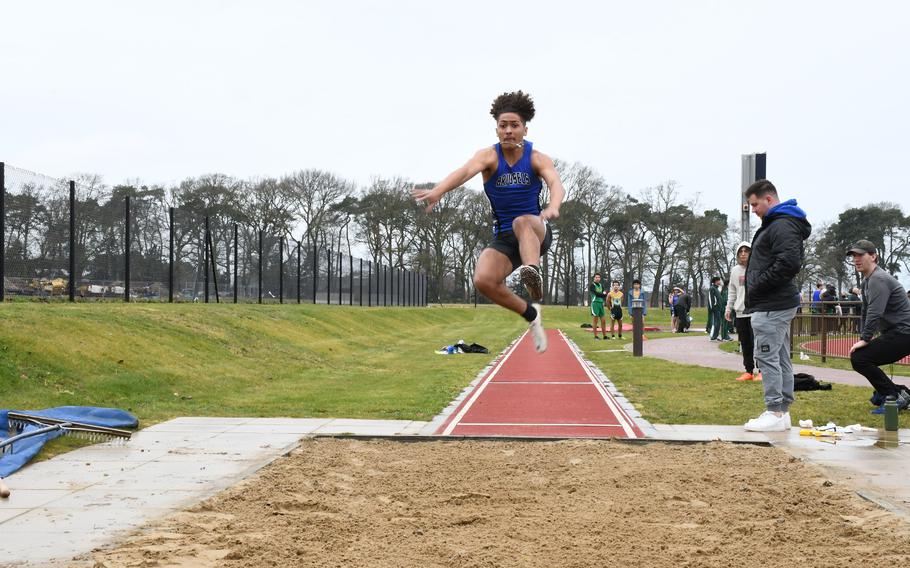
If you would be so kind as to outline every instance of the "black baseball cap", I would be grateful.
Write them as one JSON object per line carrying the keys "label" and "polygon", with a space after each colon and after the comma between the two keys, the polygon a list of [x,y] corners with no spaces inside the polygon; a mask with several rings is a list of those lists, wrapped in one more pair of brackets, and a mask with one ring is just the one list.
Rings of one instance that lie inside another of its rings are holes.
{"label": "black baseball cap", "polygon": [[846,253],[847,255],[868,253],[869,254],[876,254],[876,250],[875,246],[871,241],[865,240],[859,240],[853,243]]}

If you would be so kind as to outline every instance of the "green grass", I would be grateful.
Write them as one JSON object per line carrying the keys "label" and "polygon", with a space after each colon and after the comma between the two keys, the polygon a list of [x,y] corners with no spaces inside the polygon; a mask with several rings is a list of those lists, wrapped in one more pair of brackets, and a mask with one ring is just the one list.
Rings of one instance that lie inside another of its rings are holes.
{"label": "green grass", "polygon": [[0,307],[0,384],[5,408],[36,408],[64,405],[118,406],[136,414],[147,424],[182,415],[347,417],[427,420],[440,411],[489,360],[485,357],[441,357],[432,351],[461,338],[488,346],[494,352],[501,350],[525,327],[520,320],[495,309],[433,308],[351,308],[338,306],[154,304],[6,304]]}
{"label": "green grass", "polygon": [[[127,304],[7,303],[0,305],[0,408],[33,409],[65,405],[109,406],[130,410],[145,426],[178,416],[341,417],[428,420],[440,412],[489,362],[490,356],[438,356],[432,351],[460,339],[480,343],[496,354],[526,328],[521,319],[497,307],[371,308],[303,305]],[[677,364],[626,353],[593,353],[598,350],[619,348],[620,342],[594,342],[580,324],[591,321],[585,308],[546,307],[545,325],[562,328],[653,423],[739,424],[762,411],[761,385],[735,383],[732,372]],[[842,423],[869,422],[868,389],[838,385],[833,392],[799,393],[793,417]],[[657,309],[650,312],[646,323],[668,326],[669,312]],[[669,333],[648,333],[649,338],[674,337]],[[696,311],[696,330],[704,316]],[[622,343],[632,341],[629,332]]]}

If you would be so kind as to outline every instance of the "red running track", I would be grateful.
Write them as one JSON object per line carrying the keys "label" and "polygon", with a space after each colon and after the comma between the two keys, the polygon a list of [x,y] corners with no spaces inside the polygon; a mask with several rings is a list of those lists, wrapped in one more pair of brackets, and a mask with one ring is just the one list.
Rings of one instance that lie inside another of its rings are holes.
{"label": "red running track", "polygon": [[532,339],[527,332],[506,351],[436,433],[440,435],[471,436],[586,437],[609,437],[636,438],[645,437],[634,421],[621,407],[559,330],[547,330],[549,347],[542,356],[535,352]]}

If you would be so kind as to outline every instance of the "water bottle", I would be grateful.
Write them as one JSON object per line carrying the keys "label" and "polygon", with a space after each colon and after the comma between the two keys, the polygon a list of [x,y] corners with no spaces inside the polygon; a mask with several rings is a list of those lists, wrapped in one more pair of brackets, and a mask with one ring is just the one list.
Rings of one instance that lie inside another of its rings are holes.
{"label": "water bottle", "polygon": [[884,415],[885,431],[897,431],[899,427],[898,406],[897,402],[894,396],[888,396],[885,401],[884,406]]}

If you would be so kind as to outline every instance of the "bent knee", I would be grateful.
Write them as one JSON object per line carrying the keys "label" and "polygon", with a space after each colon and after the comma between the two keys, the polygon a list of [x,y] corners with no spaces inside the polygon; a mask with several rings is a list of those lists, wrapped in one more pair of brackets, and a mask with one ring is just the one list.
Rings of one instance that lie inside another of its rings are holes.
{"label": "bent knee", "polygon": [[491,290],[496,287],[498,283],[494,279],[489,277],[485,275],[475,275],[473,279],[474,284],[475,288],[483,293],[485,293]]}
{"label": "bent knee", "polygon": [[852,368],[857,371],[861,369],[866,368],[870,366],[870,362],[857,350],[850,354],[850,360]]}
{"label": "bent knee", "polygon": [[514,230],[523,230],[529,228],[534,227],[536,222],[539,222],[539,217],[535,215],[524,215],[514,218],[512,224]]}

